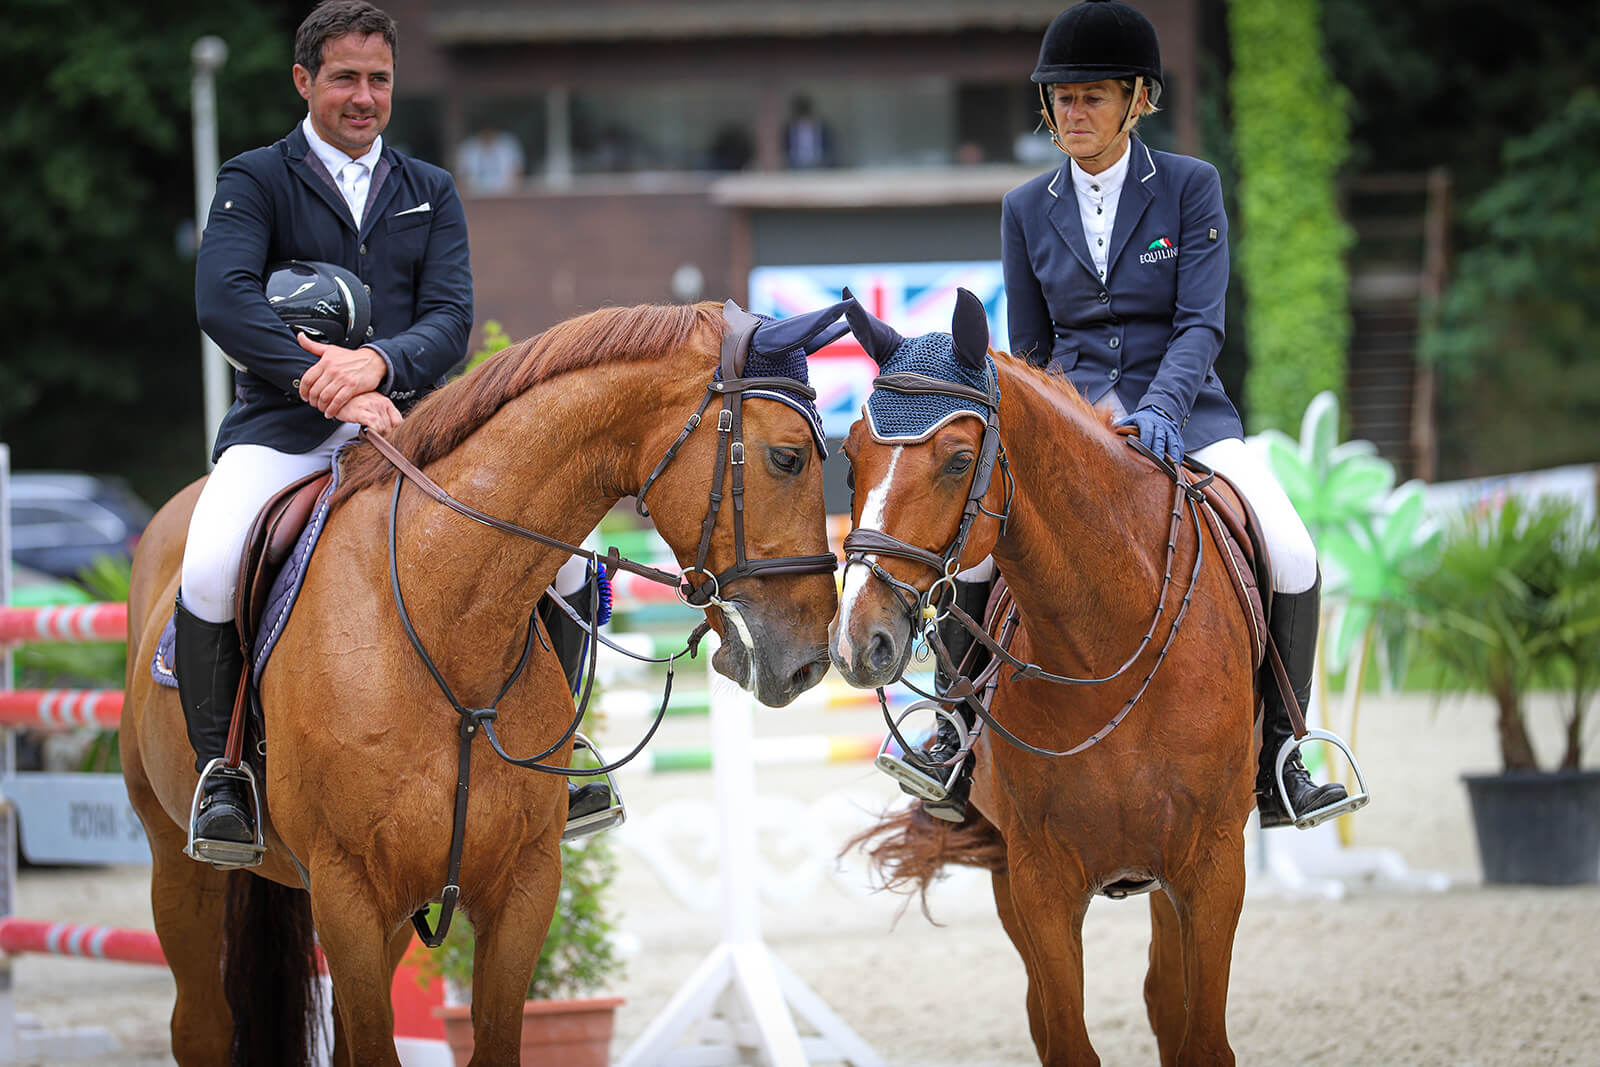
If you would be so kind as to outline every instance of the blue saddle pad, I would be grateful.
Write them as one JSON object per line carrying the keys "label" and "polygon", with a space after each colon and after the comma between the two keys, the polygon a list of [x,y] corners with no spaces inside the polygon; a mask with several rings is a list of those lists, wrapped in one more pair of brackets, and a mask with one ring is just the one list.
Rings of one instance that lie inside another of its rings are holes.
{"label": "blue saddle pad", "polygon": [[[325,525],[331,496],[341,477],[340,464],[334,462],[332,479],[319,499],[305,527],[270,588],[253,642],[251,658],[252,679],[258,685],[267,661],[290,615],[304,580],[309,561]],[[177,682],[173,667],[175,660],[175,624],[169,617],[150,665],[152,677],[159,685],[176,688]]]}

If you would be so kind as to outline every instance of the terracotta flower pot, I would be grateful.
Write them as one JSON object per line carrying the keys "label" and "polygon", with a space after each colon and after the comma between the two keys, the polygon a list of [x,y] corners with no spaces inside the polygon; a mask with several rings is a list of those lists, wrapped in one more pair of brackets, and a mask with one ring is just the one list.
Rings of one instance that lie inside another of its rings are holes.
{"label": "terracotta flower pot", "polygon": [[[609,1062],[615,1010],[625,1000],[619,997],[524,1001],[520,1055],[523,1064],[560,1064],[564,1067],[605,1067]],[[473,1053],[473,1036],[470,1005],[445,1005],[433,1010],[444,1022],[446,1038],[458,1067],[465,1067]]]}

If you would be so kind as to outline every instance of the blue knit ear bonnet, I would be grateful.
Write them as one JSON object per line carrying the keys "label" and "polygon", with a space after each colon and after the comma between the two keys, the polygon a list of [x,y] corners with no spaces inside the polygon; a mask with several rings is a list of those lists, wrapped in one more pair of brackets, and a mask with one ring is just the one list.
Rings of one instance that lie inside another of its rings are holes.
{"label": "blue knit ear bonnet", "polygon": [[[751,336],[741,377],[790,379],[802,386],[810,386],[807,357],[847,332],[850,327],[839,319],[847,304],[842,301],[828,308],[782,319],[756,314],[761,321]],[[752,388],[743,395],[779,401],[807,418],[821,458],[827,456],[826,440],[820,416],[813,397],[804,392],[777,388]],[[722,378],[720,367],[715,377]]]}
{"label": "blue knit ear bonnet", "polygon": [[[935,331],[908,340],[870,313],[845,289],[845,314],[851,330],[866,351],[878,364],[882,375],[908,373],[965,386],[990,396],[997,407],[999,396],[996,368],[988,354],[988,323],[981,301],[967,289],[959,289],[950,334]],[[972,414],[988,424],[990,409],[968,397],[925,393],[905,393],[879,387],[871,391],[865,409],[872,438],[881,443],[921,443],[955,418]]]}

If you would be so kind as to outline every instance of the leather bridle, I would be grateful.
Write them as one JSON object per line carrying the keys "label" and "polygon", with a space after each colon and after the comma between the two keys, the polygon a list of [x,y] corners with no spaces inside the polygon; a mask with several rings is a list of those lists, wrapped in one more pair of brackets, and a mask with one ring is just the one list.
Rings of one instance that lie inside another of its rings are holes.
{"label": "leather bridle", "polygon": [[[708,383],[705,397],[636,495],[636,510],[641,516],[650,517],[645,496],[701,421],[713,398],[723,398],[717,418],[718,441],[713,464],[713,478],[694,565],[683,572],[677,584],[679,598],[692,607],[726,606],[720,591],[741,578],[760,576],[830,573],[839,565],[833,553],[751,560],[747,557],[744,530],[744,476],[746,453],[742,431],[742,406],[745,392],[757,389],[779,389],[815,400],[813,388],[789,378],[742,376],[753,335],[763,320],[729,302],[722,311],[729,324],[721,348],[721,362],[716,376]],[[724,498],[723,485],[730,465],[735,551],[735,562],[717,575],[706,569],[714,527]],[[705,580],[696,588],[688,581],[691,574],[703,575]]]}
{"label": "leather bridle", "polygon": [[[980,390],[921,374],[908,372],[881,374],[873,380],[873,388],[910,395],[940,395],[975,402],[985,408],[985,429],[978,448],[973,479],[955,535],[942,552],[928,551],[879,530],[853,529],[843,541],[846,572],[851,565],[864,565],[875,578],[888,585],[912,621],[914,632],[919,625],[932,626],[954,602],[953,576],[962,568],[959,562],[978,515],[985,514],[1000,520],[1002,535],[1007,527],[1015,488],[998,429],[999,388],[992,362],[987,373],[987,390]],[[893,576],[874,559],[873,555],[905,559],[932,569],[938,576],[925,592]],[[992,512],[981,503],[989,490],[997,464],[1005,483],[1005,496],[1001,512]]]}

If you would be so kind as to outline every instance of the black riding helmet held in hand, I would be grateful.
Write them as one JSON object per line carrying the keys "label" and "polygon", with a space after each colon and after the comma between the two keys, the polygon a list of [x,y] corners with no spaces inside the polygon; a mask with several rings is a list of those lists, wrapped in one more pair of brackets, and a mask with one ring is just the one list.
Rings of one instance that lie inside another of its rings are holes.
{"label": "black riding helmet held in hand", "polygon": [[1163,74],[1158,39],[1154,27],[1144,15],[1121,0],[1084,0],[1060,13],[1045,31],[1032,81],[1042,86],[1142,77],[1149,88],[1150,103],[1155,105],[1162,89]]}
{"label": "black riding helmet held in hand", "polygon": [[365,343],[371,335],[371,300],[365,286],[355,274],[337,265],[315,261],[291,260],[268,265],[264,291],[269,304],[285,324],[317,341],[347,348],[355,348]]}

